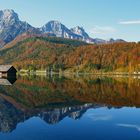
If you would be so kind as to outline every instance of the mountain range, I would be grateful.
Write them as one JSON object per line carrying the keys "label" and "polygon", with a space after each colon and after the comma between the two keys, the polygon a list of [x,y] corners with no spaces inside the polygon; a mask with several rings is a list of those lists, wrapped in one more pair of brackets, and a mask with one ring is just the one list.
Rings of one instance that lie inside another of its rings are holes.
{"label": "mountain range", "polygon": [[83,41],[89,43],[101,44],[108,43],[117,42],[121,42],[125,41],[121,39],[116,40],[112,39],[108,41],[101,39],[95,38],[91,38],[86,32],[83,27],[80,27],[78,26],[70,29],[58,21],[50,21],[46,24],[43,26],[39,28],[36,28],[32,26],[26,22],[20,20],[17,13],[14,12],[14,10],[6,9],[0,11],[0,47],[2,47],[13,40],[18,36],[23,34],[24,33],[37,34],[41,35],[48,34],[51,36],[70,39]]}

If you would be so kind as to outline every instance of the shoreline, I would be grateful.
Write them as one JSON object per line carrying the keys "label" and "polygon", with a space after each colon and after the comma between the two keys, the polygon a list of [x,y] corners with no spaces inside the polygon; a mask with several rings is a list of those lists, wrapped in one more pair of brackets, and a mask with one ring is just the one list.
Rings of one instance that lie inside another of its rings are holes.
{"label": "shoreline", "polygon": [[63,75],[61,76],[70,75],[80,76],[85,75],[94,75],[111,76],[111,75],[114,76],[112,75],[117,76],[140,76],[140,72],[134,72],[130,73],[126,72],[90,72],[92,73],[86,72],[64,72],[66,71],[60,72],[47,72],[43,70],[31,71],[30,72],[27,70],[23,70],[25,71],[18,71],[17,74],[20,75]]}

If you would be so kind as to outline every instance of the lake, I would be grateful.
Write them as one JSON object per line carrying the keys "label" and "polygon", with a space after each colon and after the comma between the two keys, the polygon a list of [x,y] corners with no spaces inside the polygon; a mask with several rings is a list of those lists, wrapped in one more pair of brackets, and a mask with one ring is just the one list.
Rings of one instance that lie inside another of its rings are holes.
{"label": "lake", "polygon": [[0,79],[0,140],[94,140],[116,140],[120,139],[125,140],[140,140],[140,78],[132,76],[133,77],[114,77],[106,77],[89,75],[81,76],[70,76],[64,77],[57,75],[53,76],[20,76],[16,78]]}

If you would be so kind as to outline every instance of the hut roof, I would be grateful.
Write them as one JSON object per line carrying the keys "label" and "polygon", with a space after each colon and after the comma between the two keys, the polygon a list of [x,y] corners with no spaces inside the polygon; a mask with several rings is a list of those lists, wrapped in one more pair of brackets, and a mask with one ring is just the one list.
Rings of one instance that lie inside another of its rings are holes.
{"label": "hut roof", "polygon": [[0,65],[0,72],[6,72],[12,67],[14,66],[10,65]]}

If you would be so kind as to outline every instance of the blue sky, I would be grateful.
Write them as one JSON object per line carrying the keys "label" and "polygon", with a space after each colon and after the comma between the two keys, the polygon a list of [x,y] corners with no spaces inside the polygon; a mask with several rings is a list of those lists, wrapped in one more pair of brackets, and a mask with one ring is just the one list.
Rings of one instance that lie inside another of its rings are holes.
{"label": "blue sky", "polygon": [[97,38],[95,37],[106,39],[108,39],[112,37],[115,38],[121,38],[130,41],[140,41],[140,0],[0,0],[0,9],[12,9],[19,14],[20,19],[24,21],[26,21],[32,25],[32,26],[39,27],[51,20],[58,20],[70,28],[78,25],[84,27],[84,28],[91,36],[92,37]]}

